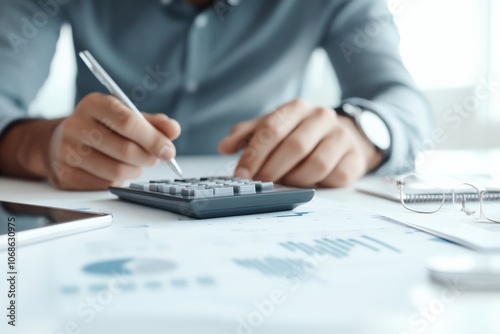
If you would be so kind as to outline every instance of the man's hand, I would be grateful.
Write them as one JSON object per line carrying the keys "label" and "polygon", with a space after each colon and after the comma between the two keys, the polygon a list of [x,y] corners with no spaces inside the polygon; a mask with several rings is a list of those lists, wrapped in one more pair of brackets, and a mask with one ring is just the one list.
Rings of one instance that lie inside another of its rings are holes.
{"label": "man's hand", "polygon": [[9,143],[24,141],[26,145],[21,146],[22,156],[29,158],[17,159],[16,164],[23,172],[17,174],[12,168],[1,171],[9,175],[41,177],[47,178],[55,187],[70,190],[94,190],[105,189],[111,185],[120,185],[124,180],[139,177],[143,167],[154,165],[159,160],[169,160],[175,156],[175,148],[171,141],[180,135],[180,127],[178,123],[162,114],[149,115],[144,113],[147,121],[139,117],[113,96],[94,93],[83,98],[72,115],[62,120],[42,120],[21,122],[12,126],[0,143],[0,147],[7,147]]}
{"label": "man's hand", "polygon": [[96,93],[87,96],[80,102],[72,116],[62,121],[58,126],[52,136],[49,153],[46,162],[49,180],[57,187],[67,189],[83,190],[92,189],[104,189],[111,185],[120,185],[124,180],[139,177],[143,167],[154,165],[159,159],[169,160],[175,156],[175,148],[171,141],[180,135],[180,127],[178,123],[162,114],[150,115],[144,114],[148,122],[140,118],[113,96]]}
{"label": "man's hand", "polygon": [[358,129],[351,119],[339,116],[331,109],[312,106],[300,100],[295,100],[279,108],[271,114],[235,125],[230,135],[220,142],[219,148],[222,153],[234,154],[244,147],[244,151],[236,168],[235,176],[260,180],[277,182],[288,185],[300,187],[318,186],[323,187],[339,187],[348,185],[379,165],[383,157]]}

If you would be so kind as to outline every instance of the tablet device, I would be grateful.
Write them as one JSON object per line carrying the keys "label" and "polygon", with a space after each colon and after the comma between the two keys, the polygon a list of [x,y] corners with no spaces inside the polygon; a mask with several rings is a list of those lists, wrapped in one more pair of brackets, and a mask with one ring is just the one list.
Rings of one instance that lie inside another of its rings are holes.
{"label": "tablet device", "polygon": [[16,239],[16,247],[40,241],[109,226],[112,222],[112,215],[104,213],[89,212],[28,204],[17,203],[0,201],[0,250],[6,249],[14,236]]}

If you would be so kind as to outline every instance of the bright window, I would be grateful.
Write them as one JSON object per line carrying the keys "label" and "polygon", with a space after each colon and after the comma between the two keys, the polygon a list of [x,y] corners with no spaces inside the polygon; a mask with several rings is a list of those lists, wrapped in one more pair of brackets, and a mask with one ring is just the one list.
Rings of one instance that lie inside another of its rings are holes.
{"label": "bright window", "polygon": [[[498,127],[500,117],[500,0],[388,0],[389,8],[395,8],[394,16],[401,35],[401,52],[405,63],[419,87],[427,93],[435,109],[438,125],[446,130],[447,125],[442,116],[456,104],[465,104],[472,101],[479,101],[471,117],[467,119],[470,137],[474,138],[467,141],[479,147],[483,147],[486,141],[484,133],[493,133],[493,126]],[[460,142],[460,138],[456,138],[456,143]]]}
{"label": "bright window", "polygon": [[491,76],[491,80],[494,81],[494,86],[495,90],[491,105],[490,112],[490,116],[495,119],[500,120],[500,1],[496,0],[491,0],[490,9],[490,16],[491,32],[490,36],[491,56],[490,60]]}
{"label": "bright window", "polygon": [[487,69],[489,39],[488,28],[488,0],[392,0],[388,3],[400,2],[393,14],[397,23],[401,34],[401,50],[405,63],[420,87],[424,89],[439,89],[447,87],[462,87],[472,85],[478,81],[478,77],[485,76]]}

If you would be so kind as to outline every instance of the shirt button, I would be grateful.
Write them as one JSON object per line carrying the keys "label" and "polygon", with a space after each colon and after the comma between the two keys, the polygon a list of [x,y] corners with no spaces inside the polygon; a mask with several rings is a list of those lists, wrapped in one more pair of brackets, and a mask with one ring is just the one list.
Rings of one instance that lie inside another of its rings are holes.
{"label": "shirt button", "polygon": [[188,93],[193,93],[197,91],[199,86],[197,81],[191,81],[186,84],[185,88]]}
{"label": "shirt button", "polygon": [[203,14],[201,14],[196,18],[195,23],[196,27],[200,28],[204,28],[207,24],[208,23],[208,19],[207,15]]}
{"label": "shirt button", "polygon": [[170,5],[172,1],[173,0],[160,0],[160,4],[164,6]]}

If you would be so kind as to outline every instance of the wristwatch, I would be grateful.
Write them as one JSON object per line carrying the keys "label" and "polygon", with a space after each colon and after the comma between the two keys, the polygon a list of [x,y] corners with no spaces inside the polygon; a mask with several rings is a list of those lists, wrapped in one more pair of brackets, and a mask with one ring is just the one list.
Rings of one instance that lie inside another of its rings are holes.
{"label": "wristwatch", "polygon": [[374,145],[376,149],[384,155],[384,160],[388,159],[391,149],[392,142],[391,137],[391,133],[387,124],[378,114],[370,110],[359,107],[350,103],[345,103],[340,107],[335,109],[338,115],[350,117],[368,140]]}

